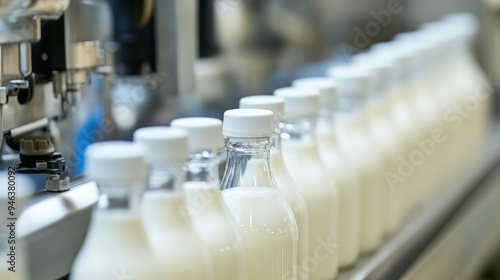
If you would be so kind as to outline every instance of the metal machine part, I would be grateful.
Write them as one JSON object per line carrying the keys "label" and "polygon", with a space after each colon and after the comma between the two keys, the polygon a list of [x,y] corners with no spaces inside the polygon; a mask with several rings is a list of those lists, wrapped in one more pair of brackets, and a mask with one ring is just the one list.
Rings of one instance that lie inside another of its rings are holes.
{"label": "metal machine part", "polygon": [[[50,130],[49,125],[69,119],[73,123],[74,107],[78,104],[83,86],[89,83],[90,72],[103,65],[104,57],[103,44],[111,33],[110,14],[106,0],[41,0],[37,1],[3,1],[0,5],[0,52],[1,59],[0,78],[0,149],[5,142],[16,143],[44,131]],[[69,189],[69,178],[64,158],[72,154],[60,154],[54,151],[49,154],[37,155],[35,159],[29,159],[24,151],[19,151],[20,145],[13,146],[20,154],[19,168],[26,173],[44,173],[48,174],[45,186],[46,191],[64,191]],[[54,139],[55,150],[62,142],[65,146],[74,146],[74,130],[79,126],[70,122],[63,127],[64,131],[49,136]],[[66,139],[61,140],[59,135]],[[39,161],[36,165],[31,163]]]}
{"label": "metal machine part", "polygon": [[51,139],[47,137],[39,137],[35,138],[21,138],[20,143],[20,161],[16,165],[16,169],[18,173],[26,173],[35,174],[44,173],[48,174],[46,181],[45,190],[51,192],[60,192],[69,190],[69,182],[68,171],[65,162],[65,160],[60,153],[56,153]]}

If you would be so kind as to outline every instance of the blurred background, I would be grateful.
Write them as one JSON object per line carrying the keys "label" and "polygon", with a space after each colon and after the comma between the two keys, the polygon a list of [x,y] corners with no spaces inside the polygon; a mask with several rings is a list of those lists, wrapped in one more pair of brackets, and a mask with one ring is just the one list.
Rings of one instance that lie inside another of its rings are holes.
{"label": "blurred background", "polygon": [[[238,107],[239,100],[244,96],[268,94],[298,78],[324,75],[328,68],[350,61],[352,55],[366,51],[374,44],[392,40],[396,34],[416,30],[426,23],[436,21],[449,13],[469,12],[479,20],[480,28],[474,43],[474,54],[494,90],[491,106],[491,122],[481,155],[467,167],[465,172],[449,180],[457,192],[428,204],[407,223],[406,227],[376,254],[365,259],[354,268],[339,275],[341,279],[463,279],[500,279],[500,221],[498,217],[500,201],[500,149],[492,143],[500,143],[499,127],[496,116],[499,112],[498,91],[500,84],[500,0],[417,0],[71,0],[42,0],[34,1],[12,0],[0,2],[1,91],[0,96],[0,167],[2,171],[15,164],[34,179],[37,191],[26,211],[27,229],[22,235],[26,240],[32,279],[58,279],[68,274],[72,262],[85,235],[91,208],[96,199],[96,190],[81,190],[85,148],[92,143],[114,139],[130,140],[134,131],[139,127],[169,124],[174,118],[194,116],[222,117],[224,110]],[[438,275],[443,278],[422,278],[424,275]],[[43,161],[44,165],[34,164],[35,160]]]}

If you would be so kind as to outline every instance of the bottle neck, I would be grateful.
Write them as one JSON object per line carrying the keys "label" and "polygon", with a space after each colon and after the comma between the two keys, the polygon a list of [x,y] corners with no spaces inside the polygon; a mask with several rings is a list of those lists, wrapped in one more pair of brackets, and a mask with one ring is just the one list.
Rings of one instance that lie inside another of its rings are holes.
{"label": "bottle neck", "polygon": [[276,124],[276,134],[271,137],[271,149],[277,152],[281,153],[282,149],[282,145],[280,136],[282,128],[285,124],[281,121],[277,121]]}
{"label": "bottle neck", "polygon": [[173,193],[182,192],[182,186],[185,181],[186,177],[186,169],[184,164],[159,164],[151,166],[148,181],[147,187],[147,191],[162,191],[169,192]]}
{"label": "bottle neck", "polygon": [[187,171],[186,182],[204,182],[209,183],[215,186],[219,186],[219,164],[218,155],[216,151],[199,151],[191,154],[186,166]]}
{"label": "bottle neck", "polygon": [[228,157],[225,171],[220,188],[224,190],[240,187],[262,187],[275,188],[275,184],[270,171],[270,160],[271,141],[270,137],[264,137],[260,138],[229,138],[227,144],[227,153]]}
{"label": "bottle neck", "polygon": [[139,213],[139,209],[140,201],[144,188],[145,182],[140,180],[135,182],[130,182],[125,185],[123,184],[117,184],[101,182],[97,182],[100,192],[99,199],[96,208],[101,211],[109,210],[128,211],[134,213]]}
{"label": "bottle neck", "polygon": [[364,97],[360,96],[346,98],[344,97],[339,99],[335,112],[335,123],[337,127],[342,128],[349,127],[360,126],[365,116],[366,112],[364,105]]}
{"label": "bottle neck", "polygon": [[280,125],[281,130],[280,131],[280,137],[282,142],[284,143],[292,141],[303,141],[315,143],[316,139],[316,135],[317,121],[315,118],[303,118],[301,119],[288,119]]}

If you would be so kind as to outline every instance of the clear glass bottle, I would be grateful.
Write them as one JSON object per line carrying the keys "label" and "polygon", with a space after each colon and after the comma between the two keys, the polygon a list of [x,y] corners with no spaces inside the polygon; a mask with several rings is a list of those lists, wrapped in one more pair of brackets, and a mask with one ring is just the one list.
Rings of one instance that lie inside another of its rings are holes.
{"label": "clear glass bottle", "polygon": [[188,213],[185,201],[183,186],[186,176],[185,163],[189,155],[187,135],[187,131],[166,127],[149,127],[137,130],[134,134],[134,141],[146,148],[146,158],[149,168],[148,187],[143,200],[143,218],[147,235],[154,252],[159,258],[164,271],[163,279],[213,279],[212,263],[208,249],[201,240]]}
{"label": "clear glass bottle", "polygon": [[370,73],[365,70],[354,65],[350,64],[329,69],[329,74],[338,83],[338,100],[334,117],[340,146],[350,158],[359,175],[361,187],[361,240],[360,247],[363,254],[373,252],[382,244],[385,232],[386,224],[385,213],[387,185],[383,176],[388,160],[372,136],[368,122],[366,106],[366,98],[369,91],[369,83]]}
{"label": "clear glass bottle", "polygon": [[357,261],[360,251],[360,229],[361,225],[360,206],[360,189],[359,180],[351,161],[340,147],[338,142],[337,135],[334,130],[334,109],[337,99],[337,84],[332,78],[324,77],[312,77],[299,79],[293,82],[293,86],[301,88],[315,88],[319,90],[320,108],[318,115],[317,128],[317,136],[321,159],[333,180],[337,188],[339,197],[339,215],[340,219],[339,230],[339,267],[342,268],[351,266]]}
{"label": "clear glass bottle", "polygon": [[160,267],[145,234],[140,216],[140,198],[145,185],[146,169],[144,158],[145,153],[143,148],[130,142],[104,142],[90,145],[86,151],[86,166],[85,171],[88,178],[94,180],[99,188],[100,194],[99,200],[93,212],[88,232],[83,245],[74,263],[70,276],[71,280],[106,279],[111,279],[117,276],[145,279],[163,279]]}
{"label": "clear glass bottle", "polygon": [[275,133],[273,113],[269,110],[251,109],[237,109],[224,112],[223,134],[227,139],[227,145],[228,161],[221,185],[223,199],[234,218],[241,229],[247,252],[248,269],[247,273],[250,280],[273,279],[297,279],[297,256],[298,228],[292,210],[278,189],[272,174],[269,160],[270,154],[270,139]]}
{"label": "clear glass bottle", "polygon": [[289,204],[292,210],[298,226],[299,235],[298,248],[298,279],[307,280],[309,275],[301,268],[307,265],[308,249],[308,242],[309,226],[307,208],[306,203],[299,188],[286,168],[282,156],[280,133],[280,125],[284,117],[284,101],[282,97],[268,96],[251,96],[240,99],[240,108],[249,109],[266,109],[272,111],[274,115],[277,134],[271,138],[271,148],[270,163],[277,186]]}
{"label": "clear glass bottle", "polygon": [[400,176],[398,169],[401,163],[399,157],[405,153],[403,144],[405,139],[391,115],[388,105],[387,89],[391,81],[391,62],[384,57],[373,53],[368,53],[354,57],[354,62],[361,67],[365,67],[371,72],[369,92],[367,98],[367,110],[369,125],[374,140],[380,148],[380,151],[385,154],[386,164],[384,171],[384,175],[386,184],[386,234],[390,235],[394,233],[396,227],[392,221],[398,219],[397,215],[402,212],[405,207],[405,201],[404,190],[413,188],[412,183],[415,181],[410,177],[403,180],[393,180],[394,176]]}
{"label": "clear glass bottle", "polygon": [[187,169],[187,177],[184,187],[188,210],[199,235],[210,251],[214,267],[215,279],[230,280],[246,279],[246,251],[240,231],[224,203],[220,194],[219,167],[218,152],[224,148],[224,140],[222,136],[222,123],[219,119],[207,118],[185,118],[172,121],[171,127],[187,130],[188,134],[190,156],[186,165]]}
{"label": "clear glass bottle", "polygon": [[289,87],[276,90],[273,95],[284,98],[286,119],[281,126],[281,134],[283,157],[286,166],[297,183],[308,206],[309,223],[311,229],[309,233],[309,254],[315,261],[299,267],[308,273],[310,279],[334,279],[338,272],[339,213],[338,196],[337,190],[321,160],[320,153],[325,152],[318,149],[316,138],[316,120],[319,107],[319,91],[315,89],[301,89]]}

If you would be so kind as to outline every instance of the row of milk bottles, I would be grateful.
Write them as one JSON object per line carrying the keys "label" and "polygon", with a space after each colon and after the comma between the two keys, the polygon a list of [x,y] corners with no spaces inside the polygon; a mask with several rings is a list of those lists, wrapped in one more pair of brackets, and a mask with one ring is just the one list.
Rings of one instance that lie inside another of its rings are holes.
{"label": "row of milk bottles", "polygon": [[[105,279],[215,279],[219,280],[334,279],[340,269],[353,266],[361,256],[375,252],[387,238],[394,234],[423,203],[436,196],[451,177],[465,167],[480,151],[488,126],[488,83],[472,56],[471,40],[477,31],[476,21],[467,15],[453,15],[435,23],[427,24],[417,31],[398,35],[393,42],[376,44],[366,53],[355,55],[350,63],[332,67],[324,77],[305,78],[294,81],[292,87],[277,89],[272,96],[251,96],[240,100],[240,108],[225,112],[223,121],[209,118],[186,118],[173,121],[170,127],[150,127],[136,131],[133,142],[108,142],[93,144],[86,151],[86,175],[98,185],[101,195],[94,211],[86,240],[75,262],[70,276],[72,280]],[[219,183],[218,155],[225,147],[227,161],[224,175]]]}

